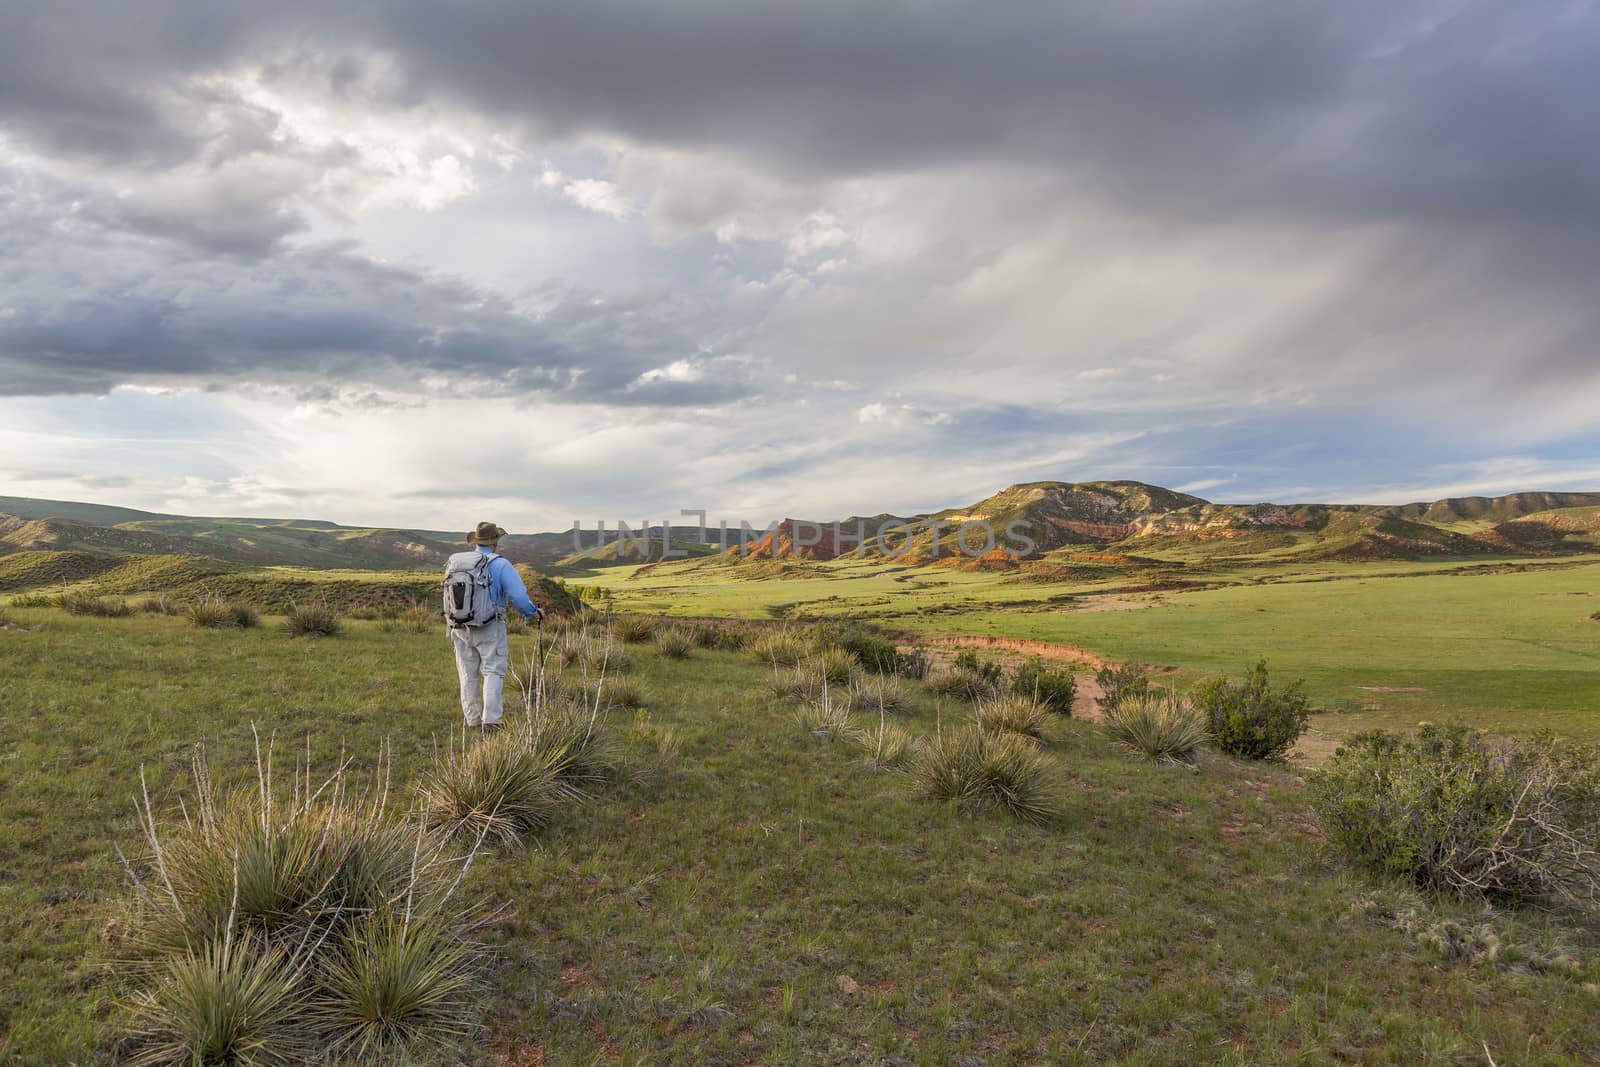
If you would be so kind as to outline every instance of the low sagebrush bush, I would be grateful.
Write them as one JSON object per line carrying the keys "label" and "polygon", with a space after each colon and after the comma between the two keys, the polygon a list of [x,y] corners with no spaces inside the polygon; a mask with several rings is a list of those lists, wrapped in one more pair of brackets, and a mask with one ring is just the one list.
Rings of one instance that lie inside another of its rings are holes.
{"label": "low sagebrush bush", "polygon": [[217,597],[204,597],[185,605],[184,613],[191,625],[201,628],[249,628],[259,625],[259,615],[253,607],[237,603],[232,603]]}
{"label": "low sagebrush bush", "polygon": [[852,693],[855,703],[864,711],[872,713],[896,712],[905,709],[909,700],[906,684],[899,675],[862,675],[852,683]]}
{"label": "low sagebrush bush", "polygon": [[945,800],[967,809],[1001,809],[1023,821],[1039,824],[1052,820],[1058,807],[1048,759],[1026,740],[1011,734],[990,734],[974,726],[940,733],[925,744],[912,762],[912,772],[918,793],[931,798]]}
{"label": "low sagebrush bush", "polygon": [[1221,677],[1204,682],[1191,694],[1195,705],[1207,718],[1212,740],[1217,748],[1232,755],[1252,759],[1281,759],[1294,745],[1306,728],[1309,718],[1309,701],[1299,680],[1276,691],[1270,686],[1265,660],[1260,660],[1240,682]]}
{"label": "low sagebrush bush", "polygon": [[657,652],[664,657],[674,659],[683,659],[688,657],[695,645],[692,636],[685,628],[674,626],[666,626],[656,631],[653,641]]}
{"label": "low sagebrush bush", "polygon": [[814,632],[814,638],[818,646],[841,649],[849,654],[867,671],[875,673],[898,673],[902,667],[901,656],[893,640],[858,623],[832,623],[818,626]]}
{"label": "low sagebrush bush", "polygon": [[763,630],[745,644],[745,650],[758,659],[779,666],[795,666],[808,657],[812,651],[811,643],[797,631],[788,627]]}
{"label": "low sagebrush bush", "polygon": [[1424,888],[1501,899],[1600,899],[1600,750],[1560,742],[1550,737],[1492,739],[1469,727],[1425,725],[1411,738],[1378,730],[1350,737],[1326,766],[1309,776],[1312,807],[1330,842],[1359,864]]}
{"label": "low sagebrush bush", "polygon": [[118,618],[130,616],[134,611],[125,600],[94,596],[80,592],[62,593],[56,600],[56,605],[69,614],[76,615],[109,618]]}
{"label": "low sagebrush bush", "polygon": [[342,632],[343,624],[335,610],[327,602],[303,605],[292,603],[285,617],[285,630],[289,636],[332,637]]}
{"label": "low sagebrush bush", "polygon": [[1172,762],[1193,766],[1197,752],[1207,739],[1205,719],[1187,698],[1165,690],[1146,690],[1132,695],[1126,692],[1108,708],[1104,708],[1103,727],[1114,741],[1156,762]]}
{"label": "low sagebrush bush", "polygon": [[1108,711],[1116,706],[1122,698],[1142,696],[1151,690],[1145,667],[1138,664],[1128,663],[1114,666],[1109,665],[1102,667],[1096,672],[1095,679],[1101,690],[1100,706],[1103,711]]}
{"label": "low sagebrush bush", "polygon": [[445,832],[476,838],[489,838],[514,848],[548,825],[561,812],[581,797],[564,775],[569,758],[565,747],[534,748],[519,729],[504,728],[479,742],[464,741],[436,763],[423,788],[430,825]]}
{"label": "low sagebrush bush", "polygon": [[621,615],[616,617],[612,624],[612,630],[616,637],[625,643],[632,644],[644,643],[652,639],[656,629],[656,620],[649,617],[638,615]]}
{"label": "low sagebrush bush", "polygon": [[991,733],[1008,733],[1041,744],[1045,741],[1045,729],[1051,713],[1044,705],[1028,696],[1007,695],[979,701],[976,708],[976,722],[981,730]]}
{"label": "low sagebrush bush", "polygon": [[1054,671],[1047,668],[1040,656],[1034,655],[1018,666],[1013,676],[1011,689],[1014,694],[1033,699],[1051,711],[1070,717],[1076,689],[1076,679],[1070,670]]}

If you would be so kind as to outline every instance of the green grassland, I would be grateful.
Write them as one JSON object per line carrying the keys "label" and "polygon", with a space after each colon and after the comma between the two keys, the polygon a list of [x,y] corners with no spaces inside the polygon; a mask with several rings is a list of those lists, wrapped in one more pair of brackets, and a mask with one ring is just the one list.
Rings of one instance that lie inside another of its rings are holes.
{"label": "green grassland", "polygon": [[[534,849],[489,855],[473,869],[471,889],[504,909],[484,933],[490,985],[470,1063],[1171,1064],[1220,1063],[1562,1064],[1600,1060],[1600,930],[1581,916],[1428,901],[1342,870],[1306,815],[1304,788],[1294,771],[1206,756],[1198,773],[1137,762],[1111,746],[1093,723],[1054,723],[1048,755],[1062,799],[1060,819],[1041,829],[915,799],[904,776],[864,766],[854,749],[815,740],[761,690],[766,669],[740,653],[698,650],[680,662],[634,646],[632,675],[647,688],[649,728],[677,730],[683,751],[667,768],[618,784],[564,816]],[[283,766],[308,747],[326,764],[342,751],[366,768],[386,741],[400,788],[417,782],[457,715],[450,655],[442,633],[407,634],[356,622],[338,639],[292,641],[272,624],[250,631],[194,631],[175,618],[82,619],[48,608],[9,608],[0,637],[0,972],[0,1062],[99,1063],[112,1056],[117,914],[126,889],[115,846],[137,846],[133,804],[143,767],[158,812],[174,816],[195,741],[226,781],[252,774],[253,726],[277,738]],[[1206,625],[1183,614],[1288,610],[1275,596],[1327,594],[1320,611],[1353,612],[1330,583],[1218,591],[1268,600],[1097,614],[1086,621],[1176,618],[1179,635]],[[905,724],[923,733],[971,714],[916,687]],[[1498,956],[1449,952],[1444,923],[1488,928],[1504,945]],[[917,574],[944,597],[992,595],[981,574]],[[892,594],[905,583],[865,570],[848,578],[791,583],[792,588],[869,583],[857,599]],[[1572,570],[1539,575],[1539,593],[1594,579]],[[1410,933],[1383,917],[1401,906],[1419,909]],[[1516,584],[1486,588],[1483,600],[1510,599]],[[1369,602],[1376,626],[1397,597]],[[1467,653],[1444,652],[1447,669],[1461,669]],[[1524,624],[1543,627],[1551,620],[1530,607]],[[1115,638],[1142,653],[1136,630]],[[519,657],[536,638],[513,638]]]}
{"label": "green grassland", "polygon": [[903,566],[878,560],[778,561],[791,576],[771,577],[722,560],[565,572],[573,583],[604,589],[620,609],[672,615],[807,618],[849,617],[878,622],[908,633],[991,635],[1067,643],[1123,660],[1183,668],[1188,673],[1236,671],[1263,655],[1280,675],[1305,678],[1315,701],[1342,713],[1319,718],[1319,727],[1338,734],[1374,725],[1406,726],[1422,718],[1451,718],[1502,731],[1549,729],[1577,736],[1600,737],[1600,585],[1600,559],[1590,556],[1538,561],[1398,561],[1217,565],[1189,575],[1201,589],[1145,591],[1149,579],[1121,572],[1084,580],[1028,581],[1011,571],[967,571],[944,566]]}

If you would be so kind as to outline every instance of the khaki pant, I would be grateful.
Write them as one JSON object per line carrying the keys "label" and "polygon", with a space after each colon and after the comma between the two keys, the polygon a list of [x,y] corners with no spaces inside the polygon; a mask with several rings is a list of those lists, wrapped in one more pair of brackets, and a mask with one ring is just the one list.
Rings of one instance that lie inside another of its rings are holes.
{"label": "khaki pant", "polygon": [[503,618],[476,628],[449,628],[449,633],[454,651],[459,679],[461,705],[467,726],[500,724],[503,712],[503,687],[509,660],[506,623]]}

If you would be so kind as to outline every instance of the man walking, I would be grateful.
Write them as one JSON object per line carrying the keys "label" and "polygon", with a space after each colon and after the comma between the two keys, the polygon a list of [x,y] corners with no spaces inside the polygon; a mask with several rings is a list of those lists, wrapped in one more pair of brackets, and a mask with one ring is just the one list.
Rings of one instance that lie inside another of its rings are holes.
{"label": "man walking", "polygon": [[498,540],[507,533],[492,522],[482,522],[466,537],[473,549],[452,555],[447,563],[444,584],[445,615],[458,669],[461,703],[466,725],[490,731],[500,729],[503,711],[503,687],[509,659],[505,615],[508,605],[530,621],[542,619],[543,611],[530,600],[525,585],[513,564],[497,553]]}

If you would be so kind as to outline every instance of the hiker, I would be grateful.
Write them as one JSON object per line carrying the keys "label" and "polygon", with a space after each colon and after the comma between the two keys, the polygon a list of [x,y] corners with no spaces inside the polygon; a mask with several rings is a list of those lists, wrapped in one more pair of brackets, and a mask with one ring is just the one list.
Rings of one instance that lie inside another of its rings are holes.
{"label": "hiker", "polygon": [[473,549],[452,555],[447,562],[444,583],[444,612],[458,670],[461,703],[466,725],[489,731],[500,729],[503,710],[503,687],[509,659],[505,618],[508,605],[530,621],[542,620],[543,610],[533,603],[514,565],[496,552],[498,542],[507,532],[492,522],[482,522],[466,537]]}

